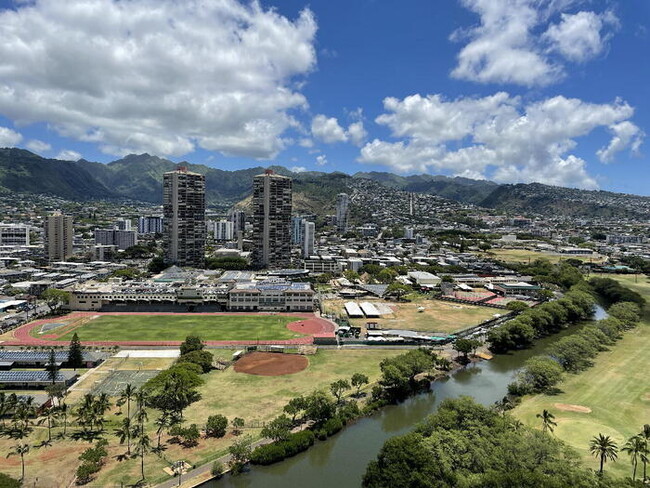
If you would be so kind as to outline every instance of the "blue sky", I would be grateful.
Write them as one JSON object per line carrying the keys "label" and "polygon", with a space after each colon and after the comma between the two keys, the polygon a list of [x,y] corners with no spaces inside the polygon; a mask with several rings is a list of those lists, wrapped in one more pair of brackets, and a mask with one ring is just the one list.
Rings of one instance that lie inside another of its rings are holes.
{"label": "blue sky", "polygon": [[279,0],[254,4],[232,0],[203,2],[160,0],[43,0],[32,2],[0,2],[0,144],[30,148],[43,156],[108,162],[134,151],[230,169],[278,163],[297,170],[346,171],[389,171],[405,174],[430,173],[492,179],[501,182],[536,181],[567,186],[595,188],[649,195],[648,149],[644,141],[650,127],[650,31],[650,3],[646,0],[506,0],[314,1]]}

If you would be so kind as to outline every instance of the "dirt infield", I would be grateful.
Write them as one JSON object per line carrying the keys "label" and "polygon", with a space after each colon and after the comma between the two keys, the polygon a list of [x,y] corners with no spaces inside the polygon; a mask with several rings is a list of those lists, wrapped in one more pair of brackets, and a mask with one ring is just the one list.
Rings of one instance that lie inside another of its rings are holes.
{"label": "dirt infield", "polygon": [[234,368],[235,372],[265,376],[278,376],[296,373],[307,368],[309,362],[305,356],[294,354],[271,353],[263,352],[254,352],[244,356],[235,363]]}
{"label": "dirt infield", "polygon": [[579,405],[567,404],[559,403],[555,403],[554,406],[560,410],[565,411],[581,413],[591,413],[592,410],[588,407],[583,406]]}
{"label": "dirt infield", "polygon": [[[55,341],[58,334],[45,334],[39,337],[32,336],[31,331],[51,322],[68,322],[66,329],[71,326],[75,327],[96,316],[109,315],[239,315],[235,313],[179,313],[157,312],[150,313],[142,312],[112,312],[108,313],[96,312],[73,312],[65,316],[39,320],[28,323],[10,332],[13,337],[3,342],[2,346],[37,346],[64,345]],[[284,316],[295,317],[296,321],[288,324],[287,328],[294,332],[309,334],[333,336],[335,328],[334,324],[311,313],[280,313]],[[205,341],[207,345],[217,346],[238,345],[296,345],[313,344],[313,335],[293,339],[265,341],[227,340],[218,341],[210,340]],[[182,341],[121,341],[82,341],[83,345],[98,346],[155,346],[178,347]],[[259,315],[269,315],[262,311]],[[252,315],[248,312],[241,315]]]}

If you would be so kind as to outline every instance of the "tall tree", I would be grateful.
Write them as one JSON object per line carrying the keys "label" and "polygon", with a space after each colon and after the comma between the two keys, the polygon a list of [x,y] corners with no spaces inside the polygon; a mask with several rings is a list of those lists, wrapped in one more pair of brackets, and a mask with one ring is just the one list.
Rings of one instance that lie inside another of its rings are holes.
{"label": "tall tree", "polygon": [[6,425],[5,422],[5,417],[9,411],[11,404],[8,396],[4,392],[0,392],[0,418],[2,422],[3,431]]}
{"label": "tall tree", "polygon": [[61,415],[63,418],[63,436],[67,435],[66,434],[67,428],[67,412],[68,410],[67,405],[64,401],[58,406]]}
{"label": "tall tree", "polygon": [[54,385],[58,377],[59,367],[56,362],[56,357],[54,349],[50,349],[48,362],[46,366],[46,370],[48,374],[48,378]]}
{"label": "tall tree", "polygon": [[369,383],[369,379],[368,376],[362,373],[354,373],[351,378],[350,382],[352,387],[356,388],[355,396],[359,397],[361,388],[365,385]]}
{"label": "tall tree", "polygon": [[120,444],[124,444],[126,441],[127,447],[127,455],[131,456],[131,440],[133,428],[132,429],[131,417],[124,417],[119,428],[114,431],[115,435],[119,438]]}
{"label": "tall tree", "polygon": [[25,467],[24,456],[30,451],[30,445],[21,443],[14,446],[11,451],[7,454],[7,458],[13,455],[19,455],[21,459],[21,476],[20,481],[24,480],[25,476]]}
{"label": "tall tree", "polygon": [[141,479],[144,480],[145,479],[144,468],[144,462],[145,454],[151,450],[151,442],[149,437],[144,430],[139,430],[138,435],[135,446],[135,453],[140,456],[141,462]]}
{"label": "tall tree", "polygon": [[41,425],[46,424],[48,431],[48,443],[52,442],[51,441],[51,429],[56,426],[56,419],[58,418],[59,412],[57,408],[53,406],[51,406],[45,409],[44,408],[41,418],[38,420],[37,425]]}
{"label": "tall tree", "polygon": [[621,451],[625,452],[630,456],[633,467],[633,480],[635,482],[638,463],[645,455],[646,448],[645,441],[641,435],[635,435],[627,440],[627,442],[622,446]]}
{"label": "tall tree", "polygon": [[647,465],[650,460],[650,424],[645,424],[642,431],[639,435],[643,438],[645,445],[644,457],[642,458],[643,466],[643,481],[646,482],[648,478],[647,475]]}
{"label": "tall tree", "polygon": [[120,392],[119,401],[126,401],[127,407],[127,417],[130,417],[130,406],[131,400],[135,397],[136,389],[132,384],[127,384],[124,389]]}
{"label": "tall tree", "polygon": [[590,442],[589,450],[592,455],[600,459],[600,466],[599,473],[602,474],[604,469],[604,465],[607,460],[616,461],[617,458],[618,448],[617,444],[612,440],[610,436],[606,436],[600,433],[596,436],[594,436]]}
{"label": "tall tree", "polygon": [[69,301],[70,293],[66,291],[52,288],[48,288],[41,294],[41,298],[45,301],[51,313],[53,313],[60,308],[63,304],[67,304]]}
{"label": "tall tree", "polygon": [[557,425],[555,421],[555,416],[547,410],[545,408],[542,413],[535,416],[541,419],[542,423],[542,431],[545,432],[549,431],[552,433]]}
{"label": "tall tree", "polygon": [[171,413],[167,411],[163,411],[159,417],[154,421],[154,425],[156,425],[157,445],[156,449],[161,449],[161,436],[163,431],[167,428],[171,427],[172,423],[172,417]]}
{"label": "tall tree", "polygon": [[194,351],[199,351],[204,349],[205,345],[202,341],[200,337],[192,335],[186,337],[185,341],[180,345],[180,349],[181,355],[184,355]]}
{"label": "tall tree", "polygon": [[344,379],[340,379],[330,384],[330,390],[335,397],[336,397],[337,403],[340,403],[344,393],[351,388],[350,383]]}
{"label": "tall tree", "polygon": [[75,331],[71,340],[68,353],[68,362],[69,366],[73,367],[75,371],[79,367],[83,366],[83,356],[82,347],[77,334]]}

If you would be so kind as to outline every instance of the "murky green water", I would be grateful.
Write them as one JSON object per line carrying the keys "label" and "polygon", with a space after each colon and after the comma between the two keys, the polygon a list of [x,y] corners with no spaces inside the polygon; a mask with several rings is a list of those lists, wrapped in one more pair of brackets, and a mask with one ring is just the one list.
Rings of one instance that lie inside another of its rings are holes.
{"label": "murky green water", "polygon": [[[202,488],[277,488],[298,487],[321,488],[356,488],[360,486],[367,464],[376,457],[384,442],[390,437],[408,432],[419,422],[436,410],[442,400],[463,395],[473,396],[480,403],[488,405],[500,399],[506,394],[508,385],[524,362],[531,356],[543,353],[549,346],[563,336],[574,333],[581,326],[576,326],[539,341],[534,348],[507,355],[496,356],[493,360],[466,367],[447,379],[433,383],[430,391],[413,397],[398,405],[387,407],[371,417],[362,419],[325,442],[319,442],[307,451],[280,463],[265,467],[253,467],[250,472],[236,477],[226,476],[221,480],[205,484]],[[605,317],[605,311],[598,307],[595,318],[599,319]]]}

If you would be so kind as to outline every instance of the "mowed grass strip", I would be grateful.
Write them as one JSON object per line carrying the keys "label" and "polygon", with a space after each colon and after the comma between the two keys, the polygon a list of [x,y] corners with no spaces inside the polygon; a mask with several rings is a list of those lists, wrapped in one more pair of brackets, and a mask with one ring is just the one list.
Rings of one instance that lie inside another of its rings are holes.
{"label": "mowed grass strip", "polygon": [[[535,415],[546,409],[555,415],[557,424],[554,434],[577,450],[586,464],[594,469],[598,469],[598,461],[588,453],[589,440],[599,433],[610,435],[621,447],[631,435],[637,434],[650,419],[650,383],[647,376],[650,371],[650,308],[646,306],[644,318],[637,328],[626,333],[623,339],[597,357],[595,366],[577,375],[569,375],[558,387],[564,392],[555,396],[539,395],[528,397],[514,410],[514,414],[527,424],[541,428],[541,422]],[[619,453],[619,460],[615,463],[607,463],[606,470],[621,477],[631,476],[632,470],[629,457],[624,453]],[[645,277],[640,277],[637,284],[633,276],[611,276],[650,299],[650,284]],[[563,405],[577,405],[591,409],[591,413],[568,412]]]}
{"label": "mowed grass strip", "polygon": [[301,319],[299,317],[247,315],[199,315],[195,316],[179,315],[103,315],[59,337],[56,341],[69,342],[75,331],[81,341],[182,341],[189,335],[198,335],[205,341],[216,340],[285,340],[303,336],[286,328],[287,324]]}
{"label": "mowed grass strip", "polygon": [[[389,302],[382,300],[358,300],[358,302],[366,301],[388,305],[394,312],[390,315],[383,315],[379,318],[359,319],[349,319],[351,324],[365,328],[366,322],[377,322],[382,329],[401,329],[426,332],[451,333],[480,323],[493,317],[495,313],[504,313],[503,311],[496,309],[465,304],[460,304],[428,299],[415,295],[410,295],[411,302]],[[326,312],[333,313],[343,317],[347,316],[344,307],[344,303],[355,300],[325,300],[323,305]],[[420,311],[420,306],[425,309]]]}
{"label": "mowed grass strip", "polygon": [[545,259],[553,263],[557,263],[570,258],[582,260],[584,262],[600,263],[604,261],[604,256],[598,254],[590,255],[574,255],[536,251],[525,249],[493,249],[486,253],[478,253],[481,257],[497,259],[507,262],[526,263],[532,262],[538,259]]}

